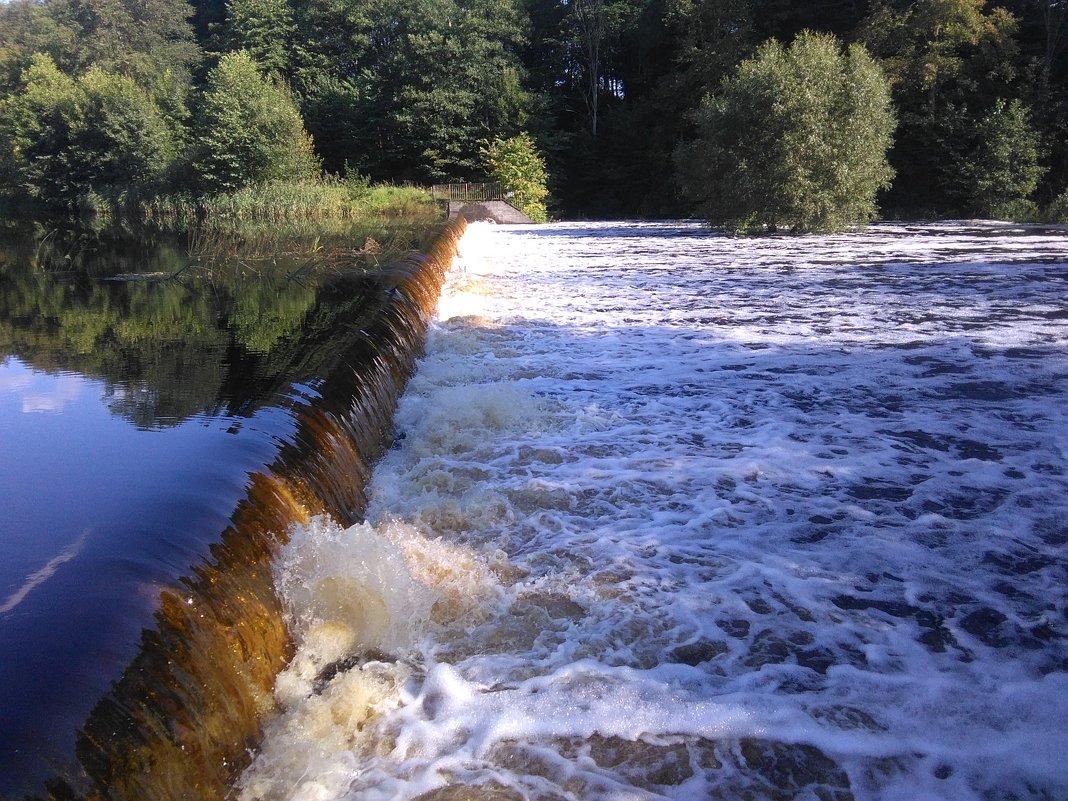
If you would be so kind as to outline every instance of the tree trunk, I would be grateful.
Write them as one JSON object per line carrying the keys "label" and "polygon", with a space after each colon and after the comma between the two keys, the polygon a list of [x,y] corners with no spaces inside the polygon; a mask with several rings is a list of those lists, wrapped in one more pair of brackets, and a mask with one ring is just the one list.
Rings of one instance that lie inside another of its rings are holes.
{"label": "tree trunk", "polygon": [[605,23],[604,0],[574,0],[573,6],[575,21],[581,43],[584,60],[585,82],[585,94],[592,137],[597,138],[598,128],[599,100],[601,79],[600,70],[601,65],[600,50],[605,31]]}

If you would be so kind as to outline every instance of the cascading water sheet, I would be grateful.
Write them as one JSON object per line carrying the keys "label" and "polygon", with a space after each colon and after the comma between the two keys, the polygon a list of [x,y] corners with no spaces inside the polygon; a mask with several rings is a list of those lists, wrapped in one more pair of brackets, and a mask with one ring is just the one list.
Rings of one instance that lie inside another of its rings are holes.
{"label": "cascading water sheet", "polygon": [[1068,600],[1068,240],[1063,232],[990,225],[875,226],[869,232],[833,237],[727,239],[692,224],[557,224],[538,227],[470,226],[443,296],[426,354],[398,410],[396,445],[374,471],[368,523],[345,530],[323,518],[293,533],[276,575],[300,649],[276,688],[283,709],[240,787],[244,799],[836,799],[1052,799],[1068,797]]}

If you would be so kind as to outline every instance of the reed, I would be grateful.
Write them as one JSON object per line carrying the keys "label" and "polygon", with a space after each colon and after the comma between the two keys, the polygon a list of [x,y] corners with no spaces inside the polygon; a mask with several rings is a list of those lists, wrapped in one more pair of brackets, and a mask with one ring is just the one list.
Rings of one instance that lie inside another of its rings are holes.
{"label": "reed", "polygon": [[351,221],[378,217],[405,218],[415,222],[431,224],[440,220],[440,211],[427,190],[412,186],[370,185],[363,181],[326,177],[318,180],[280,181],[250,186],[234,192],[202,196],[185,193],[159,195],[135,201],[125,212],[130,216],[167,229],[216,228],[227,230],[251,226],[298,222]]}
{"label": "reed", "polygon": [[324,277],[384,267],[423,249],[431,242],[440,227],[440,222],[413,224],[408,218],[376,217],[351,220],[289,221],[274,223],[247,223],[239,231],[207,227],[192,229],[183,238],[190,271],[194,274],[226,275],[233,274],[284,275],[288,278],[315,276]]}
{"label": "reed", "polygon": [[184,242],[191,269],[261,271],[277,268],[289,276],[380,267],[425,247],[439,228],[443,214],[428,190],[411,186],[373,185],[361,178],[343,179],[329,176],[315,180],[279,181],[251,186],[230,193],[196,196],[187,192],[158,195],[114,203],[107,211],[112,225],[121,220],[126,229],[139,226],[175,237]]}

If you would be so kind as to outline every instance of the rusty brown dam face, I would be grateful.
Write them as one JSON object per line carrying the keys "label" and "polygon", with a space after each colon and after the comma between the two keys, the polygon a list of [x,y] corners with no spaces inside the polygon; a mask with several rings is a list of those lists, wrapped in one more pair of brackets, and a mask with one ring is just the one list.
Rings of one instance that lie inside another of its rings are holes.
{"label": "rusty brown dam face", "polygon": [[260,737],[262,723],[273,708],[272,689],[275,678],[292,654],[292,645],[272,583],[272,560],[292,525],[325,513],[346,524],[358,520],[365,506],[364,486],[372,465],[390,443],[394,408],[420,353],[426,327],[465,224],[462,219],[446,225],[423,256],[413,257],[363,280],[360,290],[369,298],[358,319],[349,321],[354,335],[330,374],[323,377],[319,397],[298,411],[295,437],[283,446],[272,466],[251,476],[249,490],[207,558],[161,596],[153,628],[144,630],[139,651],[110,692],[96,704],[77,737],[77,768],[66,770],[47,784],[51,798],[114,799],[222,799]]}

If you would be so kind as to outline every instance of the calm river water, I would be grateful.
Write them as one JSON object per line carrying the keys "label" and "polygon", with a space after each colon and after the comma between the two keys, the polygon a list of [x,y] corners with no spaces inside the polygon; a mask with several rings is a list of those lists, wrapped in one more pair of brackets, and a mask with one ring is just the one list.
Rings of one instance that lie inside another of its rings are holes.
{"label": "calm river water", "polygon": [[[556,224],[537,228],[471,226],[444,293],[425,357],[398,410],[398,442],[374,471],[368,523],[346,529],[323,517],[295,529],[275,573],[300,648],[275,688],[283,710],[239,785],[242,799],[567,799],[627,801],[642,799],[1059,799],[1068,796],[1068,243],[1064,232],[986,224],[879,225],[860,235],[727,240],[690,224]],[[54,553],[96,541],[78,528],[55,540]]]}

